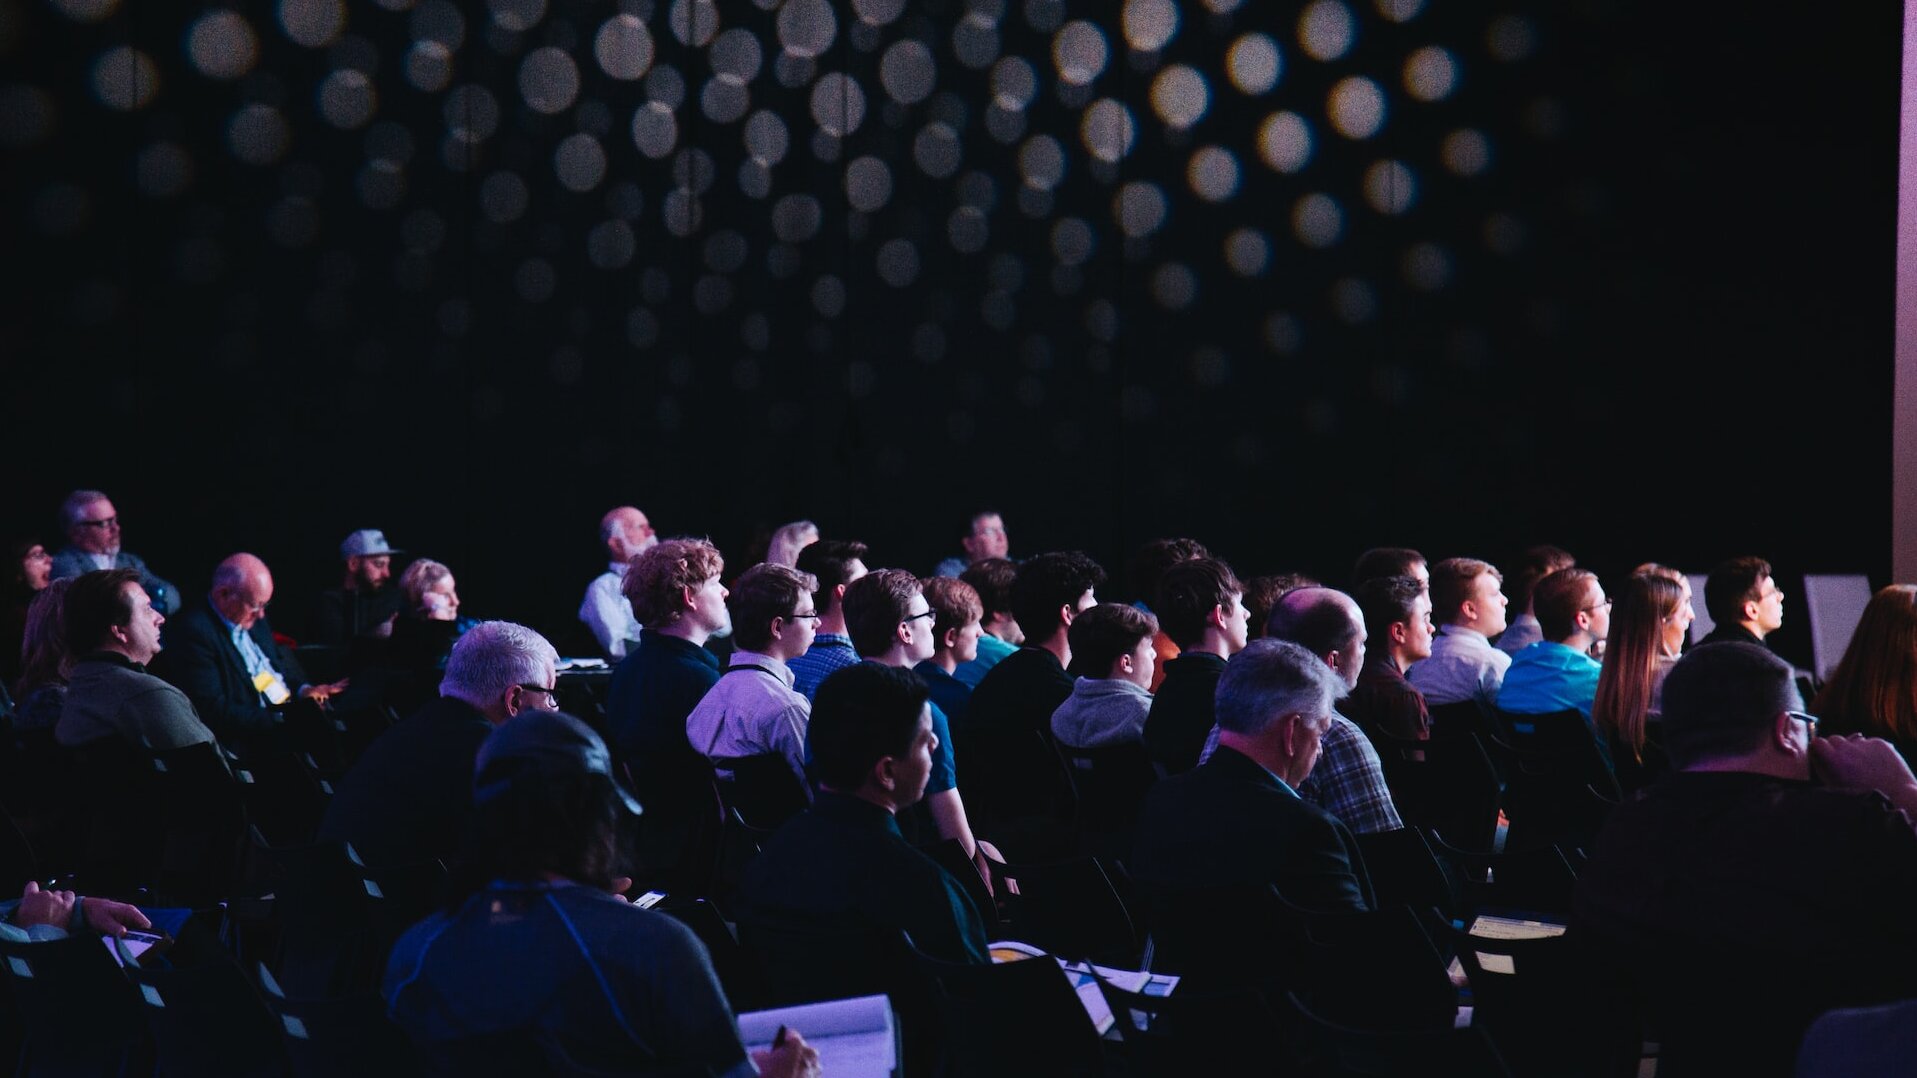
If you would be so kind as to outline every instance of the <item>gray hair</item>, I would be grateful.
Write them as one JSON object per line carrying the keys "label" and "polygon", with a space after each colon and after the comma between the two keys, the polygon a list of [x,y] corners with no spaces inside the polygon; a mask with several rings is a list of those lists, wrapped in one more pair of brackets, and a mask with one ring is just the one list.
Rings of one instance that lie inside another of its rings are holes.
{"label": "gray hair", "polygon": [[816,524],[808,520],[800,520],[785,525],[776,530],[770,539],[766,562],[795,568],[799,551],[821,537]]}
{"label": "gray hair", "polygon": [[1220,729],[1255,737],[1284,715],[1298,713],[1315,717],[1327,713],[1346,689],[1342,679],[1323,659],[1305,647],[1292,642],[1267,638],[1254,641],[1230,660],[1215,693],[1215,719]]}
{"label": "gray hair", "polygon": [[503,621],[484,621],[459,637],[452,648],[440,687],[440,696],[456,698],[480,708],[498,699],[513,685],[541,683],[558,659],[557,651],[541,634],[519,624]]}
{"label": "gray hair", "polygon": [[97,501],[108,500],[108,495],[101,491],[84,489],[72,491],[63,502],[60,509],[60,518],[63,531],[71,528],[80,520],[82,511],[89,505]]}
{"label": "gray hair", "polygon": [[402,574],[399,583],[401,592],[410,607],[416,610],[420,607],[425,593],[439,581],[450,575],[450,570],[443,564],[427,558],[421,558],[411,563]]}

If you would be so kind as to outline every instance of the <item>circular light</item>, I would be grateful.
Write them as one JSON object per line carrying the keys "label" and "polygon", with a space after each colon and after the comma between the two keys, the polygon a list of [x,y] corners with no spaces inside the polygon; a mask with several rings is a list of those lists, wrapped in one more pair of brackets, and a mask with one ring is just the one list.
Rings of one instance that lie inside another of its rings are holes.
{"label": "circular light", "polygon": [[1495,212],[1488,216],[1483,227],[1483,237],[1487,248],[1498,254],[1508,256],[1515,254],[1522,247],[1525,238],[1523,226],[1517,219],[1503,212]]}
{"label": "circular light", "polygon": [[235,156],[244,163],[261,166],[277,162],[286,152],[290,139],[290,129],[278,110],[266,105],[255,104],[244,107],[237,112],[229,123],[226,134],[228,146]]}
{"label": "circular light", "polygon": [[1226,62],[1228,78],[1241,93],[1256,96],[1269,92],[1276,84],[1282,69],[1281,55],[1275,41],[1264,33],[1247,33],[1236,39],[1227,51]]}
{"label": "circular light", "polygon": [[1103,33],[1092,23],[1082,20],[1073,20],[1060,29],[1054,37],[1052,50],[1054,63],[1061,81],[1068,85],[1079,86],[1089,85],[1102,73],[1108,61],[1108,46]]}
{"label": "circular light", "polygon": [[676,144],[677,130],[676,119],[670,109],[657,102],[650,102],[635,111],[631,130],[635,146],[647,157],[657,159],[666,156]]}
{"label": "circular light", "polygon": [[818,201],[810,195],[795,194],[782,197],[773,206],[771,219],[775,235],[784,243],[795,244],[809,240],[817,234],[822,220],[822,208]]}
{"label": "circular light", "polygon": [[542,303],[550,299],[556,290],[557,275],[551,263],[545,259],[535,257],[523,261],[514,274],[514,287],[519,297],[529,303]]}
{"label": "circular light", "polygon": [[1080,218],[1068,217],[1055,224],[1051,236],[1051,246],[1054,257],[1061,266],[1078,266],[1089,260],[1095,247],[1095,236],[1090,225]]}
{"label": "circular light", "polygon": [[368,162],[357,175],[355,185],[362,204],[372,210],[387,210],[396,207],[403,199],[406,187],[403,169],[397,162],[385,159],[375,159]]}
{"label": "circular light", "polygon": [[1447,169],[1460,176],[1474,176],[1484,171],[1490,164],[1490,146],[1486,137],[1480,132],[1473,129],[1462,129],[1449,134],[1441,145],[1440,156]]}
{"label": "circular light", "polygon": [[1224,246],[1226,263],[1234,273],[1246,277],[1255,277],[1263,274],[1269,266],[1272,245],[1262,232],[1254,229],[1240,228],[1230,233],[1226,238]]}
{"label": "circular light", "polygon": [[250,23],[236,12],[229,10],[218,10],[205,15],[195,22],[188,35],[187,48],[192,64],[204,76],[217,79],[235,79],[253,69],[258,54],[258,41]]}
{"label": "circular light", "polygon": [[1310,247],[1323,249],[1338,241],[1343,225],[1343,213],[1337,202],[1328,195],[1316,193],[1300,198],[1292,209],[1292,224],[1294,233],[1301,242]]}
{"label": "circular light", "polygon": [[333,126],[348,130],[357,129],[370,121],[376,108],[376,96],[371,80],[362,72],[350,68],[333,71],[322,83],[319,92],[319,104],[321,115]]}
{"label": "circular light", "polygon": [[1152,83],[1150,95],[1154,109],[1168,126],[1181,130],[1191,127],[1203,116],[1209,105],[1209,88],[1204,78],[1193,68],[1183,65],[1173,65],[1162,70]]}
{"label": "circular light", "polygon": [[417,41],[408,52],[405,63],[407,80],[416,88],[426,93],[436,93],[447,87],[453,72],[451,51],[445,46],[435,41]]}
{"label": "circular light", "polygon": [[673,0],[668,17],[668,23],[675,38],[683,44],[695,47],[703,47],[710,43],[717,31],[719,21],[717,10],[711,0]]}
{"label": "circular light", "polygon": [[570,136],[561,142],[554,155],[555,170],[560,183],[569,190],[582,193],[593,189],[603,181],[607,166],[607,158],[603,148],[595,137],[588,133],[580,132]]}
{"label": "circular light", "polygon": [[1101,98],[1086,109],[1081,122],[1081,140],[1092,155],[1101,162],[1116,162],[1131,150],[1135,136],[1135,124],[1128,108],[1112,98]]}
{"label": "circular light", "polygon": [[580,84],[577,66],[569,54],[556,47],[547,46],[532,51],[521,64],[518,80],[520,90],[528,105],[537,111],[550,115],[569,109],[577,98]]}
{"label": "circular light", "polygon": [[1162,266],[1152,275],[1151,290],[1156,303],[1170,310],[1184,310],[1196,299],[1197,278],[1190,268],[1180,263],[1172,262]]}
{"label": "circular light", "polygon": [[1028,140],[1021,148],[1018,155],[1018,163],[1025,185],[1036,190],[1048,191],[1054,188],[1062,181],[1065,168],[1065,156],[1062,147],[1057,140],[1047,135],[1040,135]]}
{"label": "circular light", "polygon": [[916,280],[920,269],[920,262],[916,246],[909,239],[897,238],[882,244],[877,255],[877,268],[879,276],[889,285],[895,288],[906,288]]}
{"label": "circular light", "polygon": [[159,72],[153,60],[143,52],[124,45],[107,50],[93,65],[91,80],[96,97],[106,106],[117,111],[135,111],[149,103],[158,90]]}
{"label": "circular light", "polygon": [[914,139],[913,156],[920,169],[928,175],[941,180],[955,173],[962,162],[961,146],[956,130],[949,124],[935,121],[922,129]]}
{"label": "circular light", "polygon": [[866,105],[863,90],[855,80],[846,74],[834,72],[820,77],[814,86],[810,102],[811,113],[819,128],[832,136],[842,138],[854,132],[863,121]]}
{"label": "circular light", "polygon": [[746,147],[753,159],[766,165],[778,164],[785,157],[789,144],[789,135],[785,122],[777,113],[763,109],[752,114],[745,124],[743,139]]}
{"label": "circular light", "polygon": [[1367,169],[1363,182],[1365,197],[1370,206],[1379,213],[1395,215],[1405,212],[1416,199],[1417,187],[1415,177],[1405,165],[1395,160],[1378,161]]}
{"label": "circular light", "polygon": [[836,275],[826,274],[817,279],[811,291],[811,299],[814,307],[820,316],[830,319],[838,317],[844,310],[847,292],[843,282]]}
{"label": "circular light", "polygon": [[976,253],[984,249],[989,239],[989,226],[985,213],[975,206],[959,206],[948,218],[947,227],[948,240],[959,253]]}
{"label": "circular light", "polygon": [[1334,282],[1331,292],[1333,308],[1341,320],[1354,325],[1368,322],[1377,315],[1377,299],[1375,291],[1366,282],[1353,278],[1344,278]]}
{"label": "circular light", "polygon": [[504,224],[516,220],[523,215],[529,203],[530,193],[526,184],[517,174],[509,171],[501,171],[489,175],[481,184],[479,192],[481,211],[491,222]]}
{"label": "circular light", "polygon": [[654,56],[654,45],[650,31],[644,22],[630,14],[621,14],[607,20],[595,35],[594,54],[601,69],[611,78],[626,81],[636,80],[644,76],[651,66]]}
{"label": "circular light", "polygon": [[1127,236],[1136,237],[1150,234],[1162,226],[1168,211],[1167,200],[1158,185],[1145,181],[1133,181],[1122,186],[1115,197],[1114,213],[1121,229]]}
{"label": "circular light", "polygon": [[708,81],[701,91],[701,110],[709,120],[722,124],[735,122],[746,113],[750,106],[750,94],[743,81],[731,75],[719,75]]}
{"label": "circular light", "polygon": [[1003,59],[994,65],[991,74],[992,102],[1000,108],[1008,111],[1021,112],[1028,107],[1037,94],[1038,88],[1037,77],[1032,65],[1021,57],[1011,56]]}
{"label": "circular light", "polygon": [[1321,61],[1331,61],[1344,56],[1352,47],[1355,37],[1355,24],[1349,9],[1337,0],[1315,0],[1300,15],[1297,25],[1297,31],[1301,47],[1309,56]]}
{"label": "circular light", "polygon": [[465,17],[451,0],[425,0],[414,12],[410,20],[411,34],[416,41],[437,43],[449,50],[457,50],[463,46],[466,29]]}
{"label": "circular light", "polygon": [[831,46],[836,35],[836,18],[829,0],[790,0],[780,9],[776,23],[778,35],[784,51],[800,57],[815,58],[825,53]]}
{"label": "circular light", "polygon": [[858,211],[869,213],[882,208],[890,199],[893,185],[889,168],[878,157],[862,156],[849,163],[845,171],[844,184],[849,204]]}
{"label": "circular light", "polygon": [[117,8],[117,0],[54,0],[54,4],[64,16],[73,21],[85,23],[96,23],[102,21]]}
{"label": "circular light", "polygon": [[1288,111],[1280,111],[1269,116],[1259,129],[1258,140],[1260,156],[1269,167],[1281,173],[1290,174],[1300,171],[1309,162],[1313,149],[1313,141],[1309,126],[1301,116]]}
{"label": "circular light", "polygon": [[1178,31],[1178,10],[1170,0],[1126,0],[1121,13],[1121,27],[1130,49],[1141,52],[1155,52],[1164,47]]}
{"label": "circular light", "polygon": [[537,25],[546,15],[546,0],[486,0],[494,22],[501,29],[516,33],[526,31]]}
{"label": "circular light", "polygon": [[905,0],[853,0],[852,5],[854,11],[862,22],[870,26],[879,27],[891,24],[902,14],[905,7]]}
{"label": "circular light", "polygon": [[880,81],[889,95],[901,104],[916,104],[929,96],[934,87],[935,75],[934,59],[930,49],[920,41],[908,39],[894,43],[883,55],[880,64]]}
{"label": "circular light", "polygon": [[1347,138],[1359,140],[1373,136],[1383,126],[1386,109],[1384,95],[1376,83],[1362,76],[1352,76],[1341,80],[1333,88],[1328,96],[1327,109],[1331,125]]}
{"label": "circular light", "polygon": [[703,223],[703,207],[697,197],[684,190],[669,191],[662,202],[662,216],[669,232],[676,236],[685,237],[694,233]]}
{"label": "circular light", "polygon": [[999,56],[999,40],[997,23],[993,17],[975,9],[967,12],[952,32],[952,45],[954,53],[962,65],[974,69],[982,69],[992,64]]}
{"label": "circular light", "polygon": [[490,92],[481,85],[466,85],[455,88],[448,94],[443,107],[443,115],[448,129],[456,134],[463,132],[478,140],[489,138],[497,130],[498,116],[498,105]]}
{"label": "circular light", "polygon": [[1194,153],[1187,166],[1187,182],[1198,196],[1210,202],[1220,202],[1231,198],[1237,191],[1240,180],[1240,169],[1234,156],[1227,150],[1218,146],[1206,146]]}
{"label": "circular light", "polygon": [[310,48],[320,48],[331,44],[345,27],[346,13],[341,0],[280,0],[278,20],[287,37],[300,45]]}
{"label": "circular light", "polygon": [[1428,102],[1442,100],[1454,90],[1456,79],[1456,64],[1450,53],[1444,49],[1433,46],[1418,49],[1411,54],[1404,67],[1403,80],[1406,90],[1416,99]]}
{"label": "circular light", "polygon": [[715,74],[729,76],[743,83],[751,81],[758,75],[763,64],[763,53],[757,37],[746,29],[734,28],[719,35],[709,50],[709,63]]}
{"label": "circular light", "polygon": [[1380,15],[1389,21],[1397,23],[1405,23],[1420,13],[1424,4],[1424,0],[1375,0],[1375,5]]}

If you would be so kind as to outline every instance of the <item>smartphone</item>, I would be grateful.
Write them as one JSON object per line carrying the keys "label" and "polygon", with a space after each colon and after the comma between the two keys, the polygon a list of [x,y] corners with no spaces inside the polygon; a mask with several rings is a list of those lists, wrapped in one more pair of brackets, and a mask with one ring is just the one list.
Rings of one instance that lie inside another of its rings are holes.
{"label": "smartphone", "polygon": [[667,897],[665,892],[649,890],[631,900],[632,904],[641,908],[651,908]]}
{"label": "smartphone", "polygon": [[122,958],[122,950],[137,964],[141,964],[142,957],[150,954],[156,956],[172,944],[173,938],[164,934],[138,930],[128,930],[125,935],[117,940],[112,937],[101,937],[116,963],[124,967],[125,963]]}

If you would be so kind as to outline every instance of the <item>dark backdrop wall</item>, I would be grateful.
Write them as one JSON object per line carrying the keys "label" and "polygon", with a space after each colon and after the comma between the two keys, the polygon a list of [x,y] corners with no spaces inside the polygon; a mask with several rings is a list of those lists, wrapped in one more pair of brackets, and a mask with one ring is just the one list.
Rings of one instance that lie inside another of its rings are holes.
{"label": "dark backdrop wall", "polygon": [[622,0],[290,0],[211,7],[105,0],[0,0],[0,145],[4,150],[6,532],[53,535],[56,502],[75,485],[108,489],[126,521],[126,544],[192,590],[225,552],[251,548],[276,566],[290,629],[347,530],[368,525],[455,568],[469,611],[564,627],[596,562],[593,522],[610,504],[638,503],[664,533],[710,533],[736,560],[762,530],[801,515],[873,543],[877,561],[929,568],[971,505],[1001,507],[1019,552],[1078,545],[1115,568],[1135,543],[1164,533],[1198,535],[1248,573],[1300,568],[1338,581],[1359,548],[1383,542],[1502,559],[1536,540],[1566,544],[1603,573],[1653,558],[1697,570],[1730,553],[1766,553],[1783,572],[1888,572],[1891,346],[1900,6],[1836,5],[1812,18],[1623,0],[1505,6],[1426,0],[1066,4],[1059,0]]}

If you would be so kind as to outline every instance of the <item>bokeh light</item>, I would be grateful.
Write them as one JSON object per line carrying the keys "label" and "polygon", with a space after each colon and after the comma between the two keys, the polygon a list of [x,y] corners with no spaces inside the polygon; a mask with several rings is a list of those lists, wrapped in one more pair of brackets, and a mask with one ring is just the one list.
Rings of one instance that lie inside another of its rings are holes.
{"label": "bokeh light", "polygon": [[1457,76],[1456,62],[1448,50],[1435,46],[1428,46],[1414,51],[1407,59],[1403,71],[1403,83],[1407,92],[1416,99],[1428,102],[1439,101],[1450,95],[1455,87]]}
{"label": "bokeh light", "polygon": [[1349,76],[1334,85],[1327,99],[1327,112],[1332,127],[1345,137],[1357,140],[1368,139],[1377,133],[1384,124],[1386,116],[1386,101],[1382,91],[1374,81],[1362,76]]}
{"label": "bokeh light", "polygon": [[1236,39],[1226,53],[1226,67],[1228,78],[1241,93],[1254,96],[1270,92],[1275,86],[1282,71],[1282,57],[1276,42],[1264,33],[1247,33]]}
{"label": "bokeh light", "polygon": [[1348,8],[1338,0],[1314,0],[1300,15],[1297,22],[1297,34],[1300,46],[1306,54],[1317,60],[1327,62],[1341,58],[1352,48],[1355,41],[1356,29],[1354,18]]}
{"label": "bokeh light", "polygon": [[187,35],[187,53],[195,68],[205,77],[224,80],[239,78],[253,69],[258,57],[258,40],[250,23],[237,12],[222,9],[206,13],[194,23]]}

